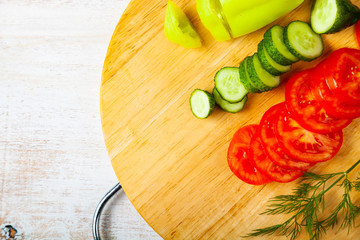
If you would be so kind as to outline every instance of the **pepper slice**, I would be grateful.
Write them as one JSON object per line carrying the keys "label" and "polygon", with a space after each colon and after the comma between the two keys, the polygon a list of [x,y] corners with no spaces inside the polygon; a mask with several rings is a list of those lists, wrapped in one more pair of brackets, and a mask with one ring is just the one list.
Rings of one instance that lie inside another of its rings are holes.
{"label": "pepper slice", "polygon": [[213,36],[217,41],[223,41],[230,40],[231,38],[231,34],[230,36],[229,30],[226,26],[226,21],[223,17],[221,4],[220,4],[219,0],[197,0],[196,3],[197,10],[202,23],[209,30]]}
{"label": "pepper slice", "polygon": [[278,18],[294,9],[301,4],[304,0],[256,0],[251,1],[247,0],[220,0],[223,10],[225,16],[231,29],[232,36],[235,38],[249,33],[259,29],[272,22]]}
{"label": "pepper slice", "polygon": [[202,46],[201,39],[199,35],[184,12],[175,4],[170,0],[168,2],[165,20],[164,27],[166,37],[171,41],[182,46],[186,48],[197,48]]}

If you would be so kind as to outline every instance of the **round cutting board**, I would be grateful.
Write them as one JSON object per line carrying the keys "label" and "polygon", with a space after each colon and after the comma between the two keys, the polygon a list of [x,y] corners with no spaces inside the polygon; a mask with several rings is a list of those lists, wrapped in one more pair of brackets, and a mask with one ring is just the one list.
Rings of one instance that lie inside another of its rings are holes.
{"label": "round cutting board", "polygon": [[[169,42],[164,35],[163,26],[167,1],[163,0],[142,1],[133,0],[129,5],[119,21],[111,41],[104,64],[101,88],[101,114],[103,131],[107,149],[115,172],[127,195],[135,207],[152,228],[166,239],[238,239],[253,229],[267,226],[284,220],[285,216],[271,216],[259,215],[264,209],[269,198],[276,195],[289,193],[296,183],[283,184],[273,183],[262,186],[254,186],[243,183],[232,174],[227,165],[226,156],[228,144],[237,129],[248,124],[257,124],[266,110],[275,104],[284,100],[284,83],[272,91],[260,94],[250,94],[248,102],[242,112],[235,114],[225,113],[217,108],[208,119],[200,120],[193,117],[189,108],[189,95],[196,88],[212,91],[214,73],[224,66],[237,66],[244,57],[254,53],[268,26],[253,33],[227,42],[216,42],[199,21],[194,0],[181,0],[175,1],[188,15],[202,37],[204,45],[198,49],[186,49]],[[338,155],[330,161],[316,165],[310,170],[317,173],[329,173],[347,169],[353,163],[360,158],[360,120],[354,120],[344,131],[344,143]],[[339,33],[323,36],[326,48],[322,58],[310,63],[300,62],[294,65],[292,71],[283,77],[283,82],[297,71],[312,67],[333,50],[342,47],[357,47],[353,26]],[[274,22],[283,26],[296,19],[309,21],[311,1],[305,1],[300,7]],[[326,204],[330,208],[335,206],[342,193],[335,191]],[[347,239],[355,239],[359,232],[358,228],[349,234]],[[336,236],[340,239],[345,239],[346,231],[340,231]],[[333,239],[335,231],[329,231],[327,239]],[[261,239],[279,239],[275,235]],[[360,0],[355,0],[355,4],[360,5]],[[307,239],[304,234],[302,239]]]}

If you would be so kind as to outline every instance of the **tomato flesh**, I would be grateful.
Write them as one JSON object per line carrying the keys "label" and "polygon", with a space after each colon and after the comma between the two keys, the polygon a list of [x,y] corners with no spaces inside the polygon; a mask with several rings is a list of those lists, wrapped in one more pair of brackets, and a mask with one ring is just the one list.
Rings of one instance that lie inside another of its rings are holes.
{"label": "tomato flesh", "polygon": [[228,164],[231,171],[240,179],[245,182],[249,184],[256,185],[260,185],[268,183],[272,181],[269,177],[261,173],[255,166],[253,161],[250,157],[249,153],[250,149],[250,143],[253,136],[256,132],[258,128],[258,125],[249,125],[239,129],[235,134],[229,146],[227,157]]}
{"label": "tomato flesh", "polygon": [[285,94],[286,104],[288,109],[294,117],[299,124],[306,129],[313,132],[322,133],[336,132],[341,130],[350,124],[352,120],[344,119],[339,119],[335,117],[329,115],[328,113],[316,99],[313,94],[311,90],[312,70],[306,70],[296,74],[290,79],[286,85],[285,90]]}
{"label": "tomato flesh", "polygon": [[280,112],[284,109],[286,103],[281,103],[272,107],[266,111],[261,120],[259,127],[259,133],[261,141],[265,151],[270,159],[274,163],[282,168],[296,170],[302,170],[307,171],[313,164],[294,160],[284,153],[285,152],[281,149],[275,133],[275,121]]}
{"label": "tomato flesh", "polygon": [[312,92],[317,101],[321,104],[328,113],[335,117],[339,118],[348,119],[352,119],[360,117],[360,104],[356,105],[351,105],[344,103],[340,97],[334,95],[334,94],[330,89],[327,83],[325,75],[325,62],[318,65],[314,71],[312,85]]}
{"label": "tomato flesh", "polygon": [[355,28],[357,41],[359,46],[360,46],[360,20],[356,23]]}
{"label": "tomato flesh", "polygon": [[276,135],[281,147],[288,156],[299,161],[313,163],[327,161],[336,155],[342,145],[343,137],[342,131],[324,134],[316,133],[307,130],[300,126],[287,110],[283,109],[277,118],[276,123]]}
{"label": "tomato flesh", "polygon": [[344,103],[351,105],[360,105],[360,50],[356,49],[346,48],[342,48],[331,53],[331,55],[319,65],[319,69],[326,80],[326,82],[332,93]]}
{"label": "tomato flesh", "polygon": [[291,170],[283,168],[275,164],[270,159],[263,149],[261,141],[258,132],[253,137],[251,141],[250,148],[250,155],[253,160],[255,165],[258,170],[267,176],[274,181],[284,183],[290,182],[298,178],[304,174],[304,172],[300,170]]}

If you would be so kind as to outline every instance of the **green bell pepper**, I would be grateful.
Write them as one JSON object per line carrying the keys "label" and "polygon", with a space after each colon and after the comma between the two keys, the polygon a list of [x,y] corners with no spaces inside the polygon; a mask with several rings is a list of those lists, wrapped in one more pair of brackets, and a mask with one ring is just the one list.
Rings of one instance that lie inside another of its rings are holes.
{"label": "green bell pepper", "polygon": [[182,10],[173,2],[169,0],[167,7],[165,20],[164,27],[165,34],[168,39],[173,42],[187,48],[197,48],[202,46],[201,38],[193,26],[188,18]]}
{"label": "green bell pepper", "polygon": [[230,40],[231,36],[225,22],[224,22],[220,11],[221,7],[219,4],[221,3],[217,0],[216,1],[212,0],[197,0],[196,5],[197,11],[201,20],[201,21],[205,27],[209,30],[216,40],[221,41]]}
{"label": "green bell pepper", "polygon": [[[257,30],[265,26],[285,14],[291,11],[301,4],[305,0],[228,0],[197,0],[197,5],[202,6],[197,8],[200,18],[203,24],[212,34],[217,41],[222,41],[241,36]],[[232,37],[225,37],[224,29],[226,28],[227,34]],[[221,22],[222,28],[218,26]],[[205,14],[207,18],[203,17]]]}

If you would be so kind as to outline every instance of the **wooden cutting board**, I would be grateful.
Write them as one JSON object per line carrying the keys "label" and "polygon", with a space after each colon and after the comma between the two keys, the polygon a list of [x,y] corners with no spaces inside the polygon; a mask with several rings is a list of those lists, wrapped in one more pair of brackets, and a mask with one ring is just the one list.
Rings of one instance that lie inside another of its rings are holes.
{"label": "wooden cutting board", "polygon": [[[198,88],[212,91],[214,73],[224,66],[238,66],[242,59],[256,51],[257,46],[268,26],[253,33],[228,42],[216,42],[202,25],[196,13],[195,0],[177,0],[176,3],[186,12],[204,40],[204,47],[193,50],[185,49],[170,42],[164,37],[163,24],[167,0],[142,1],[134,0],[129,5],[119,21],[112,38],[104,64],[101,88],[101,112],[103,131],[107,148],[114,170],[128,197],[135,207],[147,222],[165,239],[238,239],[253,229],[280,222],[286,216],[260,216],[269,198],[276,195],[289,193],[296,183],[283,184],[273,183],[263,186],[252,186],[244,183],[235,177],[228,168],[226,158],[227,147],[233,135],[238,128],[248,124],[257,124],[266,110],[275,104],[284,100],[284,83],[276,89],[267,93],[249,95],[249,100],[244,110],[236,114],[225,113],[217,108],[207,120],[199,120],[193,117],[189,108],[189,96],[193,89]],[[314,167],[310,170],[317,173],[329,173],[345,170],[360,158],[360,121],[356,120],[344,130],[344,143],[338,155],[332,160]],[[337,34],[324,36],[326,56],[333,50],[343,47],[357,47],[353,26]],[[274,22],[284,26],[296,19],[309,21],[311,1],[305,1],[300,7]],[[297,71],[315,66],[321,59],[309,63],[301,62],[295,64],[292,71],[284,76],[283,82]],[[343,193],[334,190],[326,205],[333,208]],[[360,232],[358,228],[349,234],[347,239],[357,239]],[[339,239],[345,239],[346,231],[341,231],[335,236]],[[330,231],[325,239],[333,239],[336,231]],[[257,239],[278,239],[279,237],[272,236]],[[355,4],[360,5],[360,0],[355,0]],[[300,239],[308,239],[304,234]]]}

